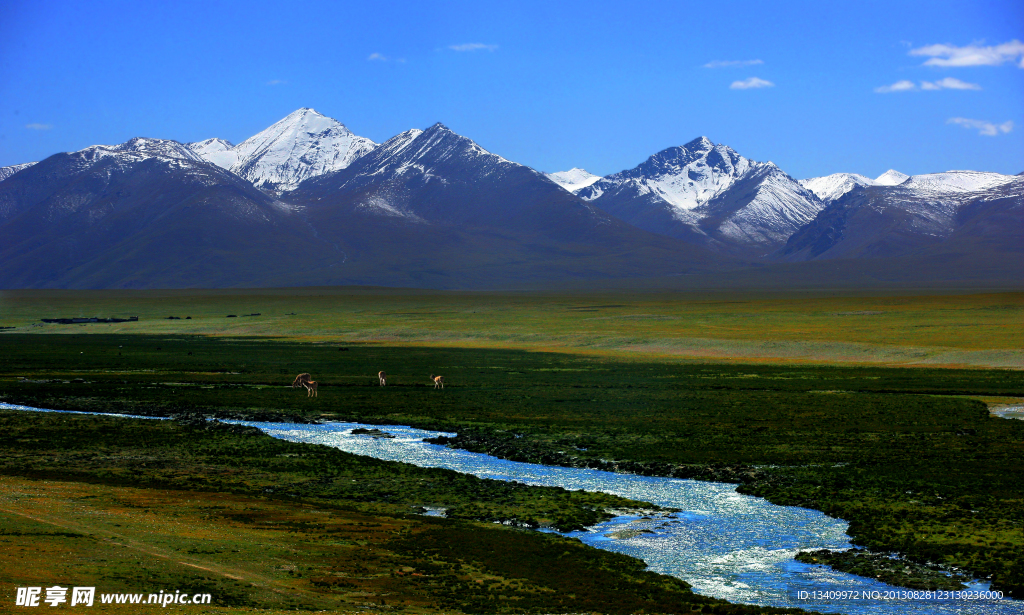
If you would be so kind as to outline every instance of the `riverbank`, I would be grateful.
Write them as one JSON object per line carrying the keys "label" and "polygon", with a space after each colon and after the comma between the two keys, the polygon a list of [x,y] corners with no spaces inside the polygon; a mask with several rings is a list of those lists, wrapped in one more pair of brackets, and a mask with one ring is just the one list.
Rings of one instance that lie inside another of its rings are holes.
{"label": "riverbank", "polygon": [[[340,612],[477,613],[559,612],[632,613],[793,613],[797,610],[737,605],[693,593],[684,581],[646,571],[642,561],[590,548],[573,539],[468,519],[465,508],[484,504],[503,518],[564,519],[573,524],[596,509],[643,506],[640,502],[605,494],[513,484],[348,454],[330,447],[286,442],[253,429],[230,424],[198,429],[172,421],[152,421],[85,415],[0,410],[0,581],[5,587],[2,599],[14,603],[13,587],[70,581],[106,592],[145,592],[157,586],[212,594],[215,607],[250,607]],[[429,517],[412,512],[422,503],[448,510],[449,518]]]}

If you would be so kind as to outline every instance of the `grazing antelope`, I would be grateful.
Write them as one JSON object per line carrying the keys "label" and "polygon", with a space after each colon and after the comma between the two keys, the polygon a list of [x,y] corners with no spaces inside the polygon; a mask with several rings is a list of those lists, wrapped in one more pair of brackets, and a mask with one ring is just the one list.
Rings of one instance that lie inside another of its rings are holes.
{"label": "grazing antelope", "polygon": [[378,372],[379,384],[381,386],[386,386],[386,379],[387,375],[385,371],[384,372],[383,370]]}
{"label": "grazing antelope", "polygon": [[439,387],[443,389],[444,387],[444,380],[443,376],[436,376],[431,373],[431,379],[433,380],[435,389]]}
{"label": "grazing antelope", "polygon": [[302,382],[302,384],[307,390],[307,397],[317,397],[317,393],[318,383],[315,381],[310,380]]}
{"label": "grazing antelope", "polygon": [[299,373],[296,377],[292,385],[293,388],[297,388],[304,385],[302,384],[311,380],[311,375],[308,373]]}

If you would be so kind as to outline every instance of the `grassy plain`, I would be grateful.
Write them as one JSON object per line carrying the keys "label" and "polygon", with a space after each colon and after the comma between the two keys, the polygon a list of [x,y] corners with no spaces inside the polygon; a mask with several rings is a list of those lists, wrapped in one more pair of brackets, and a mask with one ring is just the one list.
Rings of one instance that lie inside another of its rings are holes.
{"label": "grassy plain", "polygon": [[[1024,588],[1024,422],[990,418],[985,404],[1007,404],[1024,397],[1024,293],[887,297],[790,293],[785,295],[451,294],[373,289],[299,289],[292,291],[169,291],[165,293],[24,291],[0,294],[0,324],[17,328],[0,334],[0,399],[42,407],[165,415],[183,411],[225,416],[271,417],[281,413],[440,427],[469,435],[463,445],[513,458],[583,464],[614,460],[635,471],[712,477],[744,483],[740,489],[783,503],[811,506],[851,521],[851,534],[866,547],[963,567],[1015,593]],[[33,326],[40,318],[139,315],[137,323]],[[287,386],[299,371],[310,371],[321,384],[319,400]],[[468,497],[460,508],[466,518],[501,516],[485,499]],[[428,374],[442,373],[449,383],[443,392],[429,389]],[[376,371],[391,373],[387,389],[376,386]]]}
{"label": "grassy plain", "polygon": [[[730,361],[998,367],[1024,370],[1024,292],[874,296],[865,292],[788,291],[782,292],[628,293],[483,293],[418,291],[372,288],[304,288],[298,289],[136,291],[0,291],[0,326],[14,326],[16,331],[59,333],[85,332],[272,337],[330,343],[361,342],[408,346],[522,349],[642,359],[662,358]],[[96,324],[77,327],[40,324],[40,318],[129,316],[140,316],[138,323]],[[167,316],[193,317],[189,320],[167,320]]]}

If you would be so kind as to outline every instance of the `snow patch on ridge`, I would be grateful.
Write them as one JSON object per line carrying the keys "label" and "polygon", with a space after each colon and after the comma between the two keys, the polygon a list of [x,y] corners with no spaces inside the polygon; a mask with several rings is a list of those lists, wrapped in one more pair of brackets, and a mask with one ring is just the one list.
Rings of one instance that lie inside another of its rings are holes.
{"label": "snow patch on ridge", "polygon": [[[826,176],[802,180],[798,183],[812,192],[823,201],[828,202],[834,201],[858,186],[870,186],[879,185],[877,181],[858,174],[846,173],[837,173]],[[897,172],[889,171],[886,175]]]}
{"label": "snow patch on ridge", "polygon": [[1013,181],[1015,176],[989,172],[965,171],[949,171],[942,173],[916,175],[900,185],[905,188],[916,190],[923,190],[939,192],[973,192],[999,186]]}
{"label": "snow patch on ridge", "polygon": [[824,202],[833,202],[857,186],[899,186],[908,190],[947,193],[960,193],[973,192],[1003,185],[1013,180],[1014,176],[1004,175],[996,173],[969,171],[958,171],[910,176],[894,170],[890,170],[873,180],[859,174],[841,173],[799,181],[801,185],[810,190]]}
{"label": "snow patch on ridge", "polygon": [[14,174],[22,170],[30,167],[36,164],[36,162],[30,162],[28,163],[18,164],[4,167],[0,167],[0,181],[2,181]]}
{"label": "snow patch on ridge", "polygon": [[896,170],[890,169],[874,180],[875,185],[889,186],[890,185],[899,185],[911,177]]}

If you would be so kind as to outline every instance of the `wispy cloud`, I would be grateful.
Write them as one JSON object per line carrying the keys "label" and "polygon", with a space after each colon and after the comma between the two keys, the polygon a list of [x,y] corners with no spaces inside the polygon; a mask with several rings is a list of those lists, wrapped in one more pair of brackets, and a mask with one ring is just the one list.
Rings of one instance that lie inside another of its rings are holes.
{"label": "wispy cloud", "polygon": [[448,48],[454,51],[461,52],[472,52],[484,50],[492,52],[498,49],[498,45],[494,44],[472,43],[463,43],[465,44],[451,45]]}
{"label": "wispy cloud", "polygon": [[387,61],[387,57],[380,53],[374,52],[367,57],[367,61]]}
{"label": "wispy cloud", "polygon": [[708,62],[701,67],[713,69],[717,68],[740,67],[765,64],[761,59],[754,59],[752,60],[733,60],[727,61],[719,60]]}
{"label": "wispy cloud", "polygon": [[945,44],[938,44],[926,46],[910,50],[909,54],[913,56],[923,56],[931,58],[924,62],[924,66],[954,67],[977,66],[990,66],[999,65],[1009,62],[1016,62],[1018,67],[1024,68],[1024,43],[1015,39],[1009,42],[993,46],[982,46],[973,44],[961,47]]}
{"label": "wispy cloud", "polygon": [[890,85],[877,87],[873,90],[877,93],[886,93],[910,91],[916,90],[917,86],[912,81],[906,80],[902,80]]}
{"label": "wispy cloud", "polygon": [[267,82],[266,81],[266,85],[271,86],[275,86],[280,85],[287,84],[287,80],[282,80],[274,79],[276,80],[271,80]]}
{"label": "wispy cloud", "polygon": [[988,136],[996,136],[1002,133],[1009,133],[1014,129],[1014,124],[1011,120],[998,125],[987,121],[957,117],[948,119],[946,124],[956,124],[968,129],[975,129],[979,131],[979,135]]}
{"label": "wispy cloud", "polygon": [[739,90],[772,87],[776,86],[772,82],[755,77],[751,77],[741,81],[735,81],[730,85],[730,89],[741,89]]}
{"label": "wispy cloud", "polygon": [[948,77],[946,78],[932,82],[924,81],[920,82],[920,89],[914,82],[907,80],[902,80],[890,85],[878,87],[873,90],[877,93],[887,93],[923,90],[928,91],[933,91],[946,89],[963,90],[982,90],[981,86],[977,84],[965,82],[955,78]]}
{"label": "wispy cloud", "polygon": [[921,82],[921,88],[927,90],[947,89],[966,90],[983,90],[979,84],[965,82],[955,78],[949,77],[933,82]]}
{"label": "wispy cloud", "polygon": [[54,126],[50,124],[31,123],[24,126],[26,129],[35,130],[51,130]]}

